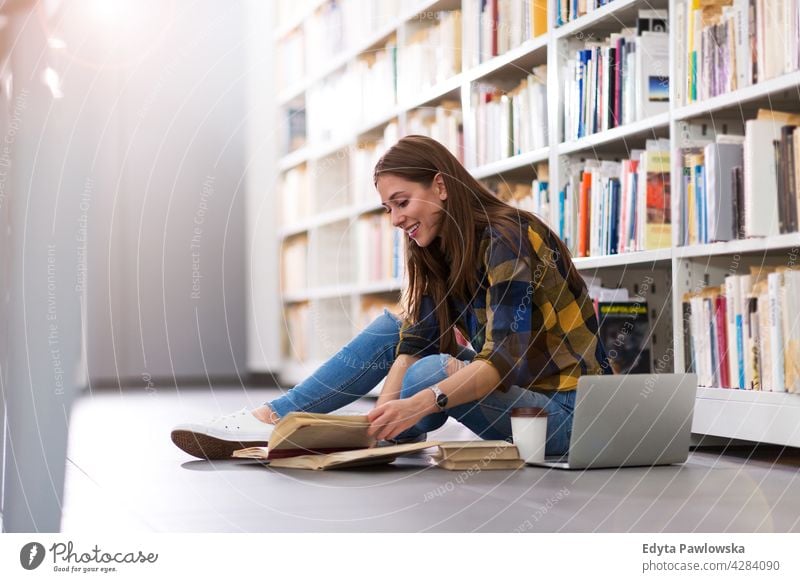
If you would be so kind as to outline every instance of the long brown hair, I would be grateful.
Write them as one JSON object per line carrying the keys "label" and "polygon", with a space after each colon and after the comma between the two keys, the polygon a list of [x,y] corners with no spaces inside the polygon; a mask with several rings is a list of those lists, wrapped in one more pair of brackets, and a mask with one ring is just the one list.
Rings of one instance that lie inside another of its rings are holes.
{"label": "long brown hair", "polygon": [[[485,228],[491,225],[511,248],[518,248],[520,257],[527,260],[532,251],[528,243],[527,222],[539,224],[550,232],[554,253],[562,257],[570,287],[575,290],[585,289],[585,284],[572,263],[570,252],[564,243],[535,215],[508,205],[493,194],[469,173],[453,154],[437,141],[421,135],[410,135],[401,139],[384,154],[376,164],[373,177],[375,185],[382,174],[390,174],[429,187],[437,174],[441,174],[447,194],[440,233],[441,244],[432,243],[426,247],[419,247],[404,236],[407,261],[408,283],[402,302],[405,317],[412,322],[419,321],[423,295],[429,295],[434,302],[440,333],[439,352],[455,355],[458,348],[453,330],[454,323],[447,296],[466,302],[470,302],[479,286],[478,276],[482,260],[478,255],[478,246]],[[528,245],[520,249],[520,242]]]}

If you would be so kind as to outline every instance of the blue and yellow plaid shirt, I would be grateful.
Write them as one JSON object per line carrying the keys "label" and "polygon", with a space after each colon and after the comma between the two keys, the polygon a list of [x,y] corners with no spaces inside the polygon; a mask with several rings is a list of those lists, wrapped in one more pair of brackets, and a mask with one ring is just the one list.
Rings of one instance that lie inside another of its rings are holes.
{"label": "blue and yellow plaid shirt", "polygon": [[[505,390],[511,385],[546,391],[575,389],[580,375],[610,373],[604,349],[598,337],[598,324],[593,305],[584,284],[579,290],[568,283],[566,268],[551,237],[555,236],[540,222],[527,223],[527,240],[516,240],[516,249],[509,246],[494,228],[488,226],[482,236],[479,249],[482,258],[481,285],[470,304],[463,306],[454,301],[451,307],[457,315],[456,325],[477,352],[476,360],[486,360],[497,369],[501,378],[499,388]],[[423,298],[420,321],[414,324],[403,322],[396,354],[408,354],[422,357],[439,353],[439,330],[432,299],[427,296]],[[530,260],[524,260],[523,253],[528,253]]]}

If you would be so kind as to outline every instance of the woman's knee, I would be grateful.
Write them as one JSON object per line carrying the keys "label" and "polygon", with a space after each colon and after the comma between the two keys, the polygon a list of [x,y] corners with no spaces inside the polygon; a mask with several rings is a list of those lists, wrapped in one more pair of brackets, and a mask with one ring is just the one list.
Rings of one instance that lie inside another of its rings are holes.
{"label": "woman's knee", "polygon": [[459,360],[447,354],[436,354],[424,357],[411,365],[404,376],[401,397],[408,397],[433,384],[442,381],[469,363]]}
{"label": "woman's knee", "polygon": [[446,364],[444,358],[449,356],[441,354],[436,354],[421,358],[410,366],[404,375],[401,392],[401,397],[404,398],[412,396],[423,389],[446,378]]}

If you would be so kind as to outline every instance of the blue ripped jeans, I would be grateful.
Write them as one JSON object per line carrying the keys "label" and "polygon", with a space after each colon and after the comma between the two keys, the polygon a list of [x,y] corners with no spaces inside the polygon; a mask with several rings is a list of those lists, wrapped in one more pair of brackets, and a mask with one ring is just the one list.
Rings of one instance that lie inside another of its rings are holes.
{"label": "blue ripped jeans", "polygon": [[[386,376],[395,358],[401,324],[398,318],[386,310],[375,320],[309,377],[277,399],[267,403],[280,418],[293,411],[327,413],[340,409],[367,394]],[[489,440],[511,440],[510,411],[517,407],[542,407],[548,412],[546,455],[559,455],[567,451],[571,434],[575,391],[536,392],[513,385],[508,391],[494,390],[480,400],[451,407],[445,411],[427,416],[414,426],[400,434],[397,438],[411,438],[440,428],[450,415],[482,438]],[[408,368],[402,383],[401,398],[407,398],[448,377],[447,364],[452,357],[448,353],[422,357]],[[466,348],[459,355],[459,360],[470,362],[476,353]]]}

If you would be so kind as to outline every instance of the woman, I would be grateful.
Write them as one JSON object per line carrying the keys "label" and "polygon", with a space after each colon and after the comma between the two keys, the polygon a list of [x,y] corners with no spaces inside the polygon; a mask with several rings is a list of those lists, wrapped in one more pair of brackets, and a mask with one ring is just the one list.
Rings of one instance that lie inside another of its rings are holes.
{"label": "woman", "polygon": [[[408,136],[389,149],[376,165],[373,180],[393,225],[406,233],[408,285],[403,298],[404,318],[386,311],[311,376],[279,398],[251,411],[243,410],[205,423],[175,427],[172,440],[185,451],[202,458],[225,458],[242,446],[266,445],[273,423],[291,411],[333,412],[366,394],[386,375],[386,382],[374,408],[368,415],[373,437],[397,442],[424,439],[427,432],[441,427],[450,415],[484,439],[511,440],[510,413],[516,407],[542,407],[548,412],[546,453],[550,455],[563,453],[569,448],[576,383],[582,374],[603,374],[608,368],[592,303],[562,241],[536,216],[505,204],[474,179],[446,148],[428,137]],[[477,352],[458,343],[457,338],[466,338]]]}

